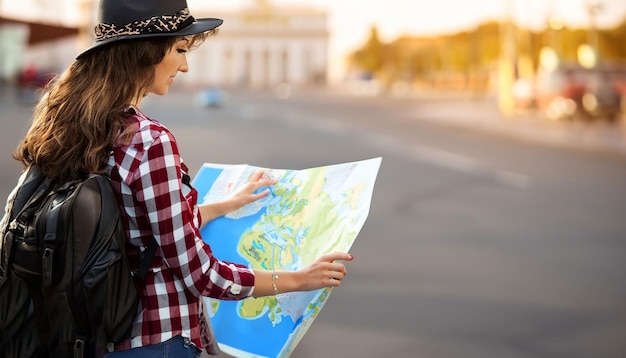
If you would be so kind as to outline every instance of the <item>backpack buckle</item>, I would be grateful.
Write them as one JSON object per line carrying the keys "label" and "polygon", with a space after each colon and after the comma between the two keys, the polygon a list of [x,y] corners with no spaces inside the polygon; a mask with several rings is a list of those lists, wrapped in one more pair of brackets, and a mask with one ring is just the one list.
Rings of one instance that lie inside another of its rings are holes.
{"label": "backpack buckle", "polygon": [[43,281],[47,284],[51,283],[52,277],[52,266],[54,253],[54,249],[50,248],[45,248],[42,257],[42,275]]}
{"label": "backpack buckle", "polygon": [[84,354],[85,340],[79,338],[75,340],[75,341],[73,349],[73,357],[76,358],[80,358],[84,356]]}

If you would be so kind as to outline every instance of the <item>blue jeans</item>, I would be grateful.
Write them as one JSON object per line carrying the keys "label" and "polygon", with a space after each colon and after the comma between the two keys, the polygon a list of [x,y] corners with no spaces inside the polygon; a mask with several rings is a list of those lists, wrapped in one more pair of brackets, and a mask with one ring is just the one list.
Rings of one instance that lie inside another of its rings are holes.
{"label": "blue jeans", "polygon": [[123,351],[109,353],[104,356],[106,358],[178,358],[199,358],[202,352],[194,345],[191,342],[189,338],[184,338],[181,336],[177,336],[168,340],[168,341],[157,344],[141,347]]}

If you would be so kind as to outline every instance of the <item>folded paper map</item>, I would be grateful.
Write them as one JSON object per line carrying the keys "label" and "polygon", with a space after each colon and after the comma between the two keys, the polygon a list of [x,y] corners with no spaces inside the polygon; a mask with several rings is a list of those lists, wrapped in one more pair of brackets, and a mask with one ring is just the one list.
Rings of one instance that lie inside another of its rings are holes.
{"label": "folded paper map", "polygon": [[[269,270],[298,270],[310,264],[321,255],[335,251],[348,252],[368,216],[375,182],[382,158],[373,159],[300,170],[262,168],[249,165],[204,164],[194,179],[193,186],[198,190],[200,203],[215,202],[227,197],[244,184],[256,170],[263,169],[278,182],[269,188],[269,195],[236,211],[214,220],[202,229],[203,240],[209,243],[216,257],[222,260],[248,264],[251,268]],[[205,298],[220,348],[226,353],[238,357],[288,357],[301,339],[328,299],[332,289],[328,288],[309,292],[287,293],[269,297],[247,299],[240,301],[221,301]]]}

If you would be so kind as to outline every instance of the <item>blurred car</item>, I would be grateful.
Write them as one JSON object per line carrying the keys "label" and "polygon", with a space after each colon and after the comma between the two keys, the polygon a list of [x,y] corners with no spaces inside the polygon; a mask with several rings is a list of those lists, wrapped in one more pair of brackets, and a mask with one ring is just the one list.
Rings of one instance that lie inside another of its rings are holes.
{"label": "blurred car", "polygon": [[56,76],[55,72],[44,70],[40,70],[34,65],[30,64],[18,73],[16,82],[20,101],[24,103],[31,104],[36,103],[47,86]]}
{"label": "blurred car", "polygon": [[622,94],[619,89],[619,81],[623,76],[621,72],[626,73],[626,68],[601,66],[591,69],[587,69],[577,65],[562,65],[551,71],[538,75],[535,101],[537,108],[545,112],[550,119],[570,119],[593,120],[599,119],[611,121],[616,121],[621,115],[621,106]]}
{"label": "blurred car", "polygon": [[223,106],[227,98],[227,95],[225,91],[215,87],[211,87],[201,91],[197,94],[195,99],[198,106],[205,108],[215,108]]}
{"label": "blurred car", "polygon": [[587,85],[582,100],[582,105],[584,110],[587,115],[593,118],[603,118],[614,122],[619,117],[621,110],[621,94],[616,83],[616,78],[612,76],[608,70],[603,70],[592,71],[588,74]]}

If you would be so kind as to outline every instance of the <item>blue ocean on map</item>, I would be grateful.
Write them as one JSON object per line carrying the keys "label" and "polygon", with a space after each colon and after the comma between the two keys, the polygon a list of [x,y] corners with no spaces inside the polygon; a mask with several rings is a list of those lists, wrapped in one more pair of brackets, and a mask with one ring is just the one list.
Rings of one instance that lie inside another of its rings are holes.
{"label": "blue ocean on map", "polygon": [[[241,317],[237,314],[239,301],[220,301],[218,311],[211,319],[219,343],[235,347],[242,350],[252,352],[261,352],[265,355],[276,356],[280,353],[282,346],[276,346],[274,340],[282,336],[285,342],[299,322],[293,322],[289,316],[284,316],[280,323],[273,325],[267,314],[262,318],[251,321],[252,324],[245,326],[240,325]],[[249,264],[244,258],[237,253],[236,244],[245,231],[253,225],[264,212],[260,211],[257,215],[237,219],[238,226],[228,222],[233,219],[221,218],[217,219],[208,225],[202,230],[203,240],[210,244],[215,256],[224,261]],[[262,339],[263,332],[271,332],[272,339]],[[235,228],[244,229],[238,232]],[[256,337],[250,340],[249,337]]]}
{"label": "blue ocean on map", "polygon": [[[293,331],[301,322],[301,317],[296,323],[288,316],[282,316],[281,322],[273,325],[267,314],[258,319],[250,320],[250,324],[244,327],[240,323],[242,318],[238,314],[239,301],[220,301],[218,310],[211,320],[218,342],[249,352],[255,352],[268,356],[278,356],[283,347],[276,344],[276,338],[284,338],[280,341],[286,342]],[[236,220],[223,217],[217,218],[204,227],[201,232],[204,241],[210,245],[215,256],[223,261],[246,264],[250,266],[249,261],[237,253],[237,244],[241,236],[256,223],[265,212],[264,208],[254,215],[243,217]],[[194,186],[198,192],[200,202],[223,170],[204,167],[194,180]],[[266,332],[269,339],[263,339]]]}

